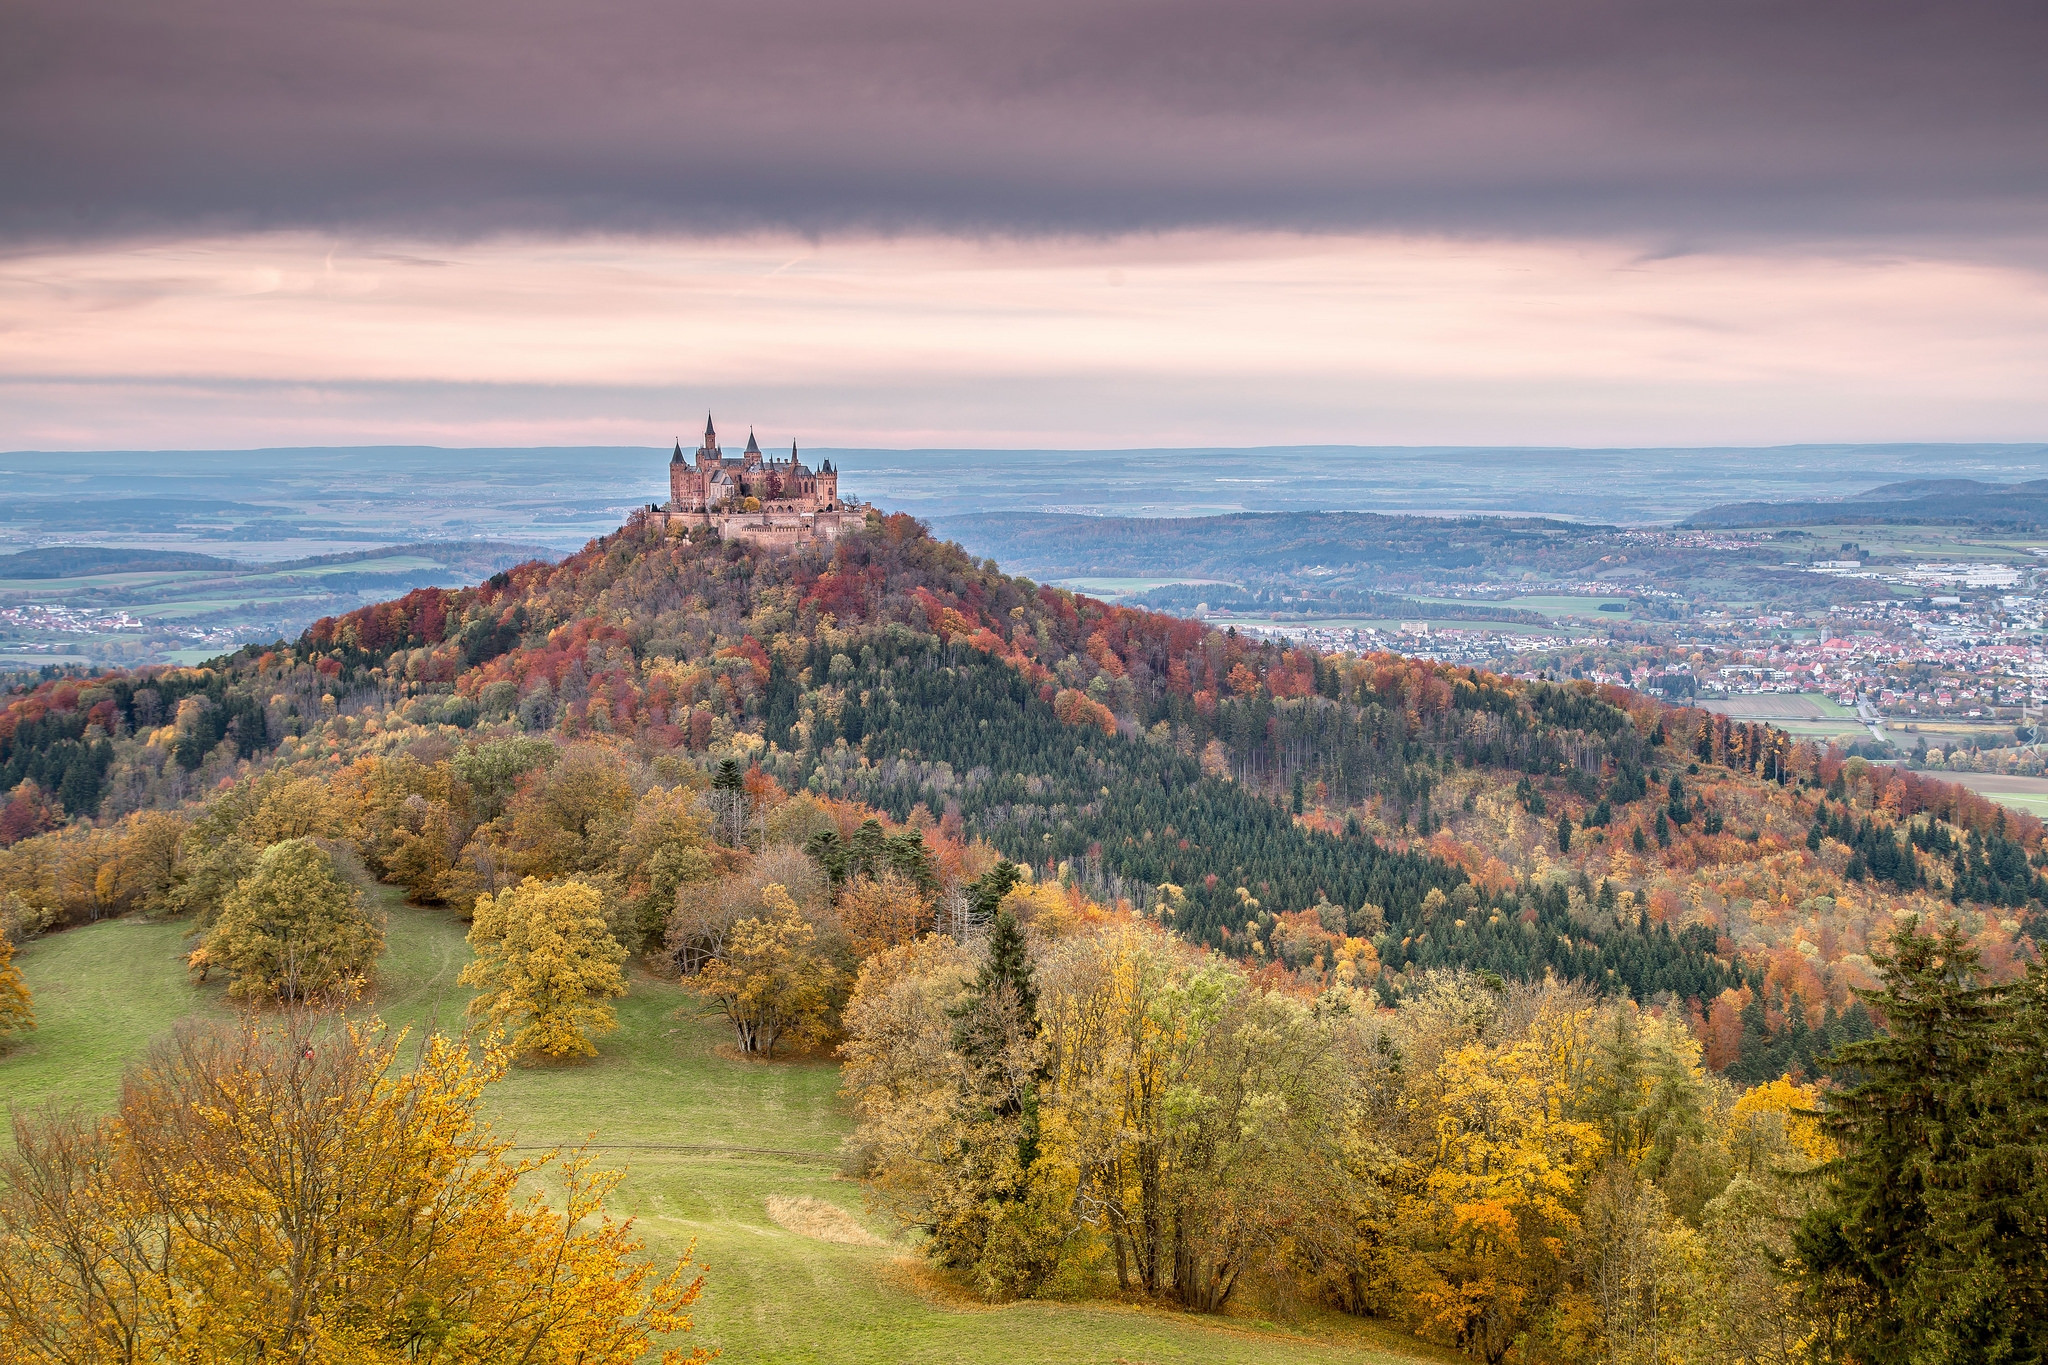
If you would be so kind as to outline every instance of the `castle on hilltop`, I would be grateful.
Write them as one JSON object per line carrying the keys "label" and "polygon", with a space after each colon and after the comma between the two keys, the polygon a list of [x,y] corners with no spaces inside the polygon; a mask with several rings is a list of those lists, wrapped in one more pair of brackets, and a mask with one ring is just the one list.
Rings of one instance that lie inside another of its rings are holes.
{"label": "castle on hilltop", "polygon": [[722,538],[782,549],[831,539],[864,523],[864,511],[851,508],[838,497],[838,473],[827,459],[815,471],[801,463],[794,441],[787,460],[765,457],[751,431],[742,454],[729,457],[719,445],[714,425],[708,413],[702,446],[687,456],[678,441],[669,464],[670,498],[665,505],[650,505],[633,513],[634,523],[686,528],[710,527]]}

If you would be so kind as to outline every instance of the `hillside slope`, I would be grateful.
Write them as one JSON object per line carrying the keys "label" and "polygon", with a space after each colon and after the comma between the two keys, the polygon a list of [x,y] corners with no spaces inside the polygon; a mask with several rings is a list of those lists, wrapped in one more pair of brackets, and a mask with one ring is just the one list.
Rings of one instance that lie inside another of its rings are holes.
{"label": "hillside slope", "polygon": [[2040,918],[2040,826],[1963,792],[1621,690],[1520,680],[1390,656],[1334,658],[1036,586],[934,539],[909,517],[880,517],[827,550],[784,556],[636,529],[601,539],[557,566],[530,562],[466,590],[427,589],[318,623],[293,645],[244,651],[219,667],[52,681],[9,698],[0,722],[0,781],[12,792],[0,836],[13,844],[73,812],[110,818],[192,800],[253,769],[334,770],[360,754],[419,748],[425,759],[486,735],[522,732],[614,747],[688,771],[733,756],[782,789],[859,802],[914,826],[987,841],[1006,856],[1173,922],[1184,936],[1304,977],[1331,972],[1345,938],[1371,941],[1391,999],[1409,970],[1465,965],[1524,979],[1550,974],[1688,1006],[1718,1065],[1812,1062],[1870,979],[1866,947],[1905,910],[1958,914],[1995,969],[2009,971]]}

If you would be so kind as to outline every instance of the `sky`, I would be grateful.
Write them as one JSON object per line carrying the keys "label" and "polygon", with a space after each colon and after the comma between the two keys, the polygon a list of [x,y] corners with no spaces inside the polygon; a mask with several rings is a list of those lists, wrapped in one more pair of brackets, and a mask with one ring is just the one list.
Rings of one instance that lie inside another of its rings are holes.
{"label": "sky", "polygon": [[178,448],[347,444],[662,444],[698,429],[703,411],[820,446],[1078,447],[1293,444],[1655,445],[2048,440],[2048,9],[2038,4],[1643,0],[1055,0],[967,5],[933,0],[473,0],[259,3],[255,0],[17,0],[0,12],[0,449]]}

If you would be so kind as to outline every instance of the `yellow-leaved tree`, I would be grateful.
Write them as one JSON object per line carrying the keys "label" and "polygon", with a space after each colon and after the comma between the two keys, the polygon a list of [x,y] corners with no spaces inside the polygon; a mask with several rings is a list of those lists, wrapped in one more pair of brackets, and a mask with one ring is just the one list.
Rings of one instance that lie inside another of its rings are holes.
{"label": "yellow-leaved tree", "polygon": [[529,877],[516,886],[477,899],[469,942],[476,955],[458,980],[482,991],[468,1006],[471,1013],[500,1026],[518,1026],[509,1043],[515,1055],[556,1057],[596,1054],[592,1036],[617,1029],[616,1013],[606,1001],[627,993],[622,967],[626,953],[609,930],[598,889],[578,881],[545,882]]}
{"label": "yellow-leaved tree", "polygon": [[1572,1117],[1573,1099],[1591,1052],[1590,1009],[1568,999],[1542,1002],[1519,1036],[1471,1042],[1448,1052],[1430,1077],[1416,1077],[1418,1096],[1435,1137],[1402,1215],[1415,1253],[1405,1269],[1424,1331],[1497,1365],[1531,1321],[1544,1314],[1565,1282],[1565,1248],[1578,1229],[1577,1195],[1603,1149],[1598,1128]]}
{"label": "yellow-leaved tree", "polygon": [[[635,1365],[666,1335],[686,1331],[702,1282],[686,1254],[665,1271],[641,1258],[642,1242],[603,1208],[618,1178],[578,1154],[515,1160],[477,1116],[482,1090],[504,1072],[504,1053],[435,1035],[410,1069],[399,1063],[399,1037],[295,1014],[281,1021],[182,1028],[130,1073],[115,1118],[14,1117],[15,1154],[0,1165],[0,1357],[14,1365],[96,1365],[100,1362],[328,1361],[362,1365],[452,1365],[514,1360],[540,1365]],[[518,1193],[521,1180],[546,1172],[557,1197]],[[708,1359],[670,1347],[664,1365]]]}
{"label": "yellow-leaved tree", "polygon": [[4,1046],[11,1034],[35,1028],[30,992],[19,968],[13,961],[14,948],[7,932],[8,925],[0,922],[0,1046]]}
{"label": "yellow-leaved tree", "polygon": [[739,921],[726,937],[722,954],[701,969],[692,985],[698,993],[715,1002],[732,1023],[742,1052],[769,1057],[784,1036],[809,1044],[826,1038],[833,989],[839,979],[836,967],[816,949],[814,933],[783,885],[773,883],[763,889],[762,900],[768,915]]}
{"label": "yellow-leaved tree", "polygon": [[355,994],[384,945],[383,927],[325,849],[310,838],[294,838],[264,848],[252,871],[229,892],[203,946],[191,956],[192,967],[203,976],[214,966],[225,968],[231,975],[230,995],[252,1000],[310,1001]]}

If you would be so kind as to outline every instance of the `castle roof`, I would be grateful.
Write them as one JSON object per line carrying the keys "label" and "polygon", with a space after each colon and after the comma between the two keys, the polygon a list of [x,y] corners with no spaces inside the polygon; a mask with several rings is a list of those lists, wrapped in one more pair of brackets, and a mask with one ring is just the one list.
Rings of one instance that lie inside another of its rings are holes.
{"label": "castle roof", "polygon": [[707,419],[705,431],[706,442],[707,446],[712,445],[715,437],[715,430],[712,420],[711,414],[707,409]]}
{"label": "castle roof", "polygon": [[744,453],[751,455],[758,455],[761,453],[753,431],[750,427],[749,437]]}
{"label": "castle roof", "polygon": [[684,456],[678,439],[676,442],[674,451],[672,455],[672,463],[680,463],[684,461]]}

